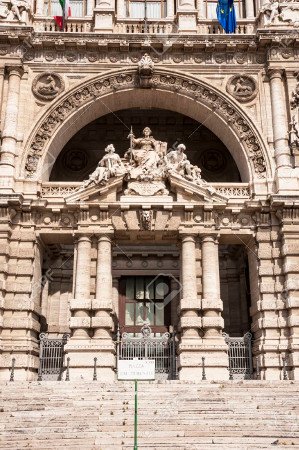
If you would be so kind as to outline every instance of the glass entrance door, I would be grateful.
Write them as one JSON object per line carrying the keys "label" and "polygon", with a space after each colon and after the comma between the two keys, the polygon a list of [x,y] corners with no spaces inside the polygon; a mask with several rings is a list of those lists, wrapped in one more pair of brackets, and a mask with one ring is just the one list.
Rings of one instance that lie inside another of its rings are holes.
{"label": "glass entrance door", "polygon": [[170,282],[168,277],[162,276],[157,277],[145,276],[130,276],[121,278],[119,288],[120,295],[119,300],[119,317],[121,332],[140,333],[141,328],[145,323],[149,324],[154,333],[162,333],[169,331],[169,327],[171,323],[171,315],[170,302],[166,302],[170,289]]}

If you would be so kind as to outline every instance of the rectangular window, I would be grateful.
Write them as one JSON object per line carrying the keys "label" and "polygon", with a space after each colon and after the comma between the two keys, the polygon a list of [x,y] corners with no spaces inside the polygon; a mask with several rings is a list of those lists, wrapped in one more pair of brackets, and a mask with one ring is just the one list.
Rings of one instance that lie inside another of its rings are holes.
{"label": "rectangular window", "polygon": [[170,304],[167,300],[169,292],[170,286],[168,277],[131,276],[123,278],[120,283],[120,322],[121,328],[125,327],[128,332],[140,332],[140,328],[146,323],[150,325],[154,332],[163,332],[167,331],[170,324],[170,317],[171,311]]}
{"label": "rectangular window", "polygon": [[[44,5],[44,15],[49,17],[58,16],[62,16],[62,9],[59,0],[45,0]],[[81,18],[79,17],[84,17],[85,13],[85,0],[68,0],[70,1],[71,13],[71,17],[75,17]]]}
{"label": "rectangular window", "polygon": [[[216,11],[217,5],[217,1],[213,0],[205,0],[206,6],[206,14],[207,18],[213,20],[217,20],[217,15]],[[244,17],[244,7],[243,0],[235,0],[234,3],[235,11],[237,20]]]}
{"label": "rectangular window", "polygon": [[129,0],[128,5],[128,17],[135,19],[144,20],[146,14],[147,19],[152,20],[159,19],[166,16],[166,1],[162,0],[158,1],[147,1],[147,7],[145,11],[145,3],[143,0],[139,1]]}

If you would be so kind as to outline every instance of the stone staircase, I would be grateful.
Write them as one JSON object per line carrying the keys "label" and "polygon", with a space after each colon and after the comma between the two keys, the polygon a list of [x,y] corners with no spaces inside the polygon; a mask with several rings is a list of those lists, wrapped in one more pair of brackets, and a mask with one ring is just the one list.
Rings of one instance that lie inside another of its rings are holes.
{"label": "stone staircase", "polygon": [[[232,450],[276,448],[299,448],[299,383],[288,381],[271,382],[253,381],[208,382],[190,383],[179,381],[163,381],[159,382],[138,382],[138,448],[145,450],[186,450],[209,449],[218,450],[228,449]],[[134,409],[134,382],[121,382],[109,383],[83,382],[9,382],[0,384],[0,449],[51,449],[122,450],[133,449]]]}

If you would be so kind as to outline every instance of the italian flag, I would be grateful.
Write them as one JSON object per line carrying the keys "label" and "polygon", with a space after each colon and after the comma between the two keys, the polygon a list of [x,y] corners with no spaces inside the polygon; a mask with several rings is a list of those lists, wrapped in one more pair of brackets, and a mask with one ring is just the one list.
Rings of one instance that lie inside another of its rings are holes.
{"label": "italian flag", "polygon": [[59,26],[60,30],[63,30],[65,21],[70,17],[71,17],[71,9],[69,0],[59,0],[59,2],[61,6],[63,12],[63,16],[54,16],[54,19],[58,26]]}

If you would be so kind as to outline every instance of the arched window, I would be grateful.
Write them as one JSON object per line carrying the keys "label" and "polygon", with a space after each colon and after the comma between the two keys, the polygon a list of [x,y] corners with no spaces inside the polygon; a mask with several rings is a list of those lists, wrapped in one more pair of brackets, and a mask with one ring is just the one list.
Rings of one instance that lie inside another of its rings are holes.
{"label": "arched window", "polygon": [[166,17],[167,13],[166,8],[166,0],[150,1],[145,2],[144,0],[127,0],[126,11],[127,9],[127,17],[137,19],[144,19],[145,17],[148,19],[158,19]]}

